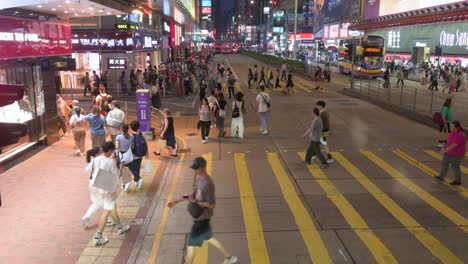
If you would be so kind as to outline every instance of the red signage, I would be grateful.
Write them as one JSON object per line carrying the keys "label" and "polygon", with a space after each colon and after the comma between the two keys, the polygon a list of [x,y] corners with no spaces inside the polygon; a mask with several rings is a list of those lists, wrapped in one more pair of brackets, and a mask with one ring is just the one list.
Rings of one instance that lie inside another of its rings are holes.
{"label": "red signage", "polygon": [[[314,39],[313,33],[299,33],[301,34],[296,34],[296,40],[301,40]],[[294,34],[289,34],[288,38],[291,40],[295,39],[294,38]]]}
{"label": "red signage", "polygon": [[202,7],[202,14],[211,14],[212,10],[211,11],[211,7]]}
{"label": "red signage", "polygon": [[170,28],[170,34],[171,40],[170,42],[172,47],[176,46],[176,41],[175,37],[176,39],[175,24],[172,22],[171,21]]}
{"label": "red signage", "polygon": [[32,57],[58,56],[69,55],[72,53],[71,37],[71,28],[69,24],[54,22],[49,22],[0,16],[0,48],[0,59],[8,59]]}

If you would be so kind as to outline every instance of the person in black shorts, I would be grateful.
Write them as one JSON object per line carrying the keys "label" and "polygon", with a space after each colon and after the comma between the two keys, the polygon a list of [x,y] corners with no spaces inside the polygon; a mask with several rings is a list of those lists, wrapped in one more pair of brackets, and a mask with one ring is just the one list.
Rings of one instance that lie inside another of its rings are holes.
{"label": "person in black shorts", "polygon": [[204,241],[206,241],[213,246],[224,255],[224,264],[237,263],[237,257],[231,255],[217,239],[213,238],[210,222],[212,216],[216,205],[215,192],[215,187],[212,178],[207,174],[206,169],[207,161],[202,157],[196,157],[190,167],[195,171],[196,177],[196,182],[192,192],[170,202],[167,207],[172,208],[178,203],[186,201],[192,203],[192,205],[200,208],[201,214],[195,218],[192,211],[190,212],[193,218],[193,223],[187,244],[187,254],[185,259],[185,263],[190,264],[192,263],[195,255],[195,247],[201,247]]}

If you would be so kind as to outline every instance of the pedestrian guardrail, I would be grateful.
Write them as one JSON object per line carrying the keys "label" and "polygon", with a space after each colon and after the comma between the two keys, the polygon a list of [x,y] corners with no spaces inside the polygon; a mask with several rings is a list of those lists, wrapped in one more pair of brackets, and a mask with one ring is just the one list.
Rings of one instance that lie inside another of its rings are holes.
{"label": "pedestrian guardrail", "polygon": [[[152,107],[151,108],[151,127],[155,129],[155,133],[159,133],[159,132],[164,126],[166,117],[163,111],[159,109]],[[137,116],[137,110],[136,103],[132,102],[128,102],[124,101],[122,107],[122,109],[125,113],[127,117],[128,117],[130,113],[130,116]]]}
{"label": "pedestrian guardrail", "polygon": [[398,106],[410,111],[430,117],[432,117],[433,113],[440,111],[444,103],[447,98],[452,98],[452,102],[453,120],[458,120],[464,127],[468,127],[468,95],[461,93],[445,93],[418,88],[390,85],[389,89],[383,86],[384,82],[382,79],[374,79],[354,78],[351,84],[351,91],[355,92],[376,100],[392,105]]}

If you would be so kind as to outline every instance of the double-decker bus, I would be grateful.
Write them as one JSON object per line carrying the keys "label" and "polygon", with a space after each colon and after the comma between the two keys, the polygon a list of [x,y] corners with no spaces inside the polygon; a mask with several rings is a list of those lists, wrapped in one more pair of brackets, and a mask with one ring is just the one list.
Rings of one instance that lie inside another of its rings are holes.
{"label": "double-decker bus", "polygon": [[376,77],[382,77],[385,70],[385,66],[384,55],[385,53],[384,38],[379,36],[366,35],[358,37],[340,40],[338,59],[338,67],[341,73],[350,74],[352,71],[355,76],[378,78]]}

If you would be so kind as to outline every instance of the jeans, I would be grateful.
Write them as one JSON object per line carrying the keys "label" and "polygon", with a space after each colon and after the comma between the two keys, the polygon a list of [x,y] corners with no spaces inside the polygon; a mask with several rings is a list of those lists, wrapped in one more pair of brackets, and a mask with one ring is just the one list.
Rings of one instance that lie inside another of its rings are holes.
{"label": "jeans", "polygon": [[449,165],[451,166],[454,173],[454,180],[458,182],[461,182],[461,176],[460,165],[462,160],[464,156],[453,156],[445,154],[442,161],[442,166],[441,170],[440,175],[441,178],[445,178],[447,174]]}
{"label": "jeans", "polygon": [[263,130],[267,130],[267,112],[258,112],[259,118],[260,116],[261,129]]}
{"label": "jeans", "polygon": [[220,116],[216,117],[216,127],[218,128],[218,132],[220,137],[223,136],[224,132],[224,124],[225,118],[219,117]]}
{"label": "jeans", "polygon": [[320,141],[311,141],[311,142],[307,150],[306,156],[305,159],[306,162],[311,162],[311,160],[313,156],[317,156],[320,160],[323,165],[327,164],[327,162],[321,152],[320,145],[321,145]]}
{"label": "jeans", "polygon": [[238,130],[238,137],[243,139],[244,131],[243,117],[238,117],[236,118],[232,118],[231,123],[231,137],[235,137],[236,133],[236,130]]}
{"label": "jeans", "polygon": [[211,123],[211,121],[200,121],[200,127],[202,140],[205,140],[209,135]]}
{"label": "jeans", "polygon": [[229,95],[230,100],[231,98],[231,93],[233,98],[235,95],[234,90],[234,86],[229,85],[228,87]]}
{"label": "jeans", "polygon": [[134,177],[134,182],[138,182],[140,179],[141,178],[140,173],[141,166],[142,162],[142,158],[134,158],[134,159],[129,165],[128,163],[128,167],[132,173]]}

